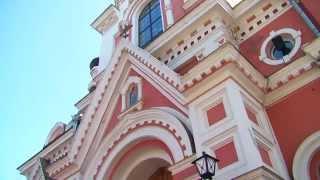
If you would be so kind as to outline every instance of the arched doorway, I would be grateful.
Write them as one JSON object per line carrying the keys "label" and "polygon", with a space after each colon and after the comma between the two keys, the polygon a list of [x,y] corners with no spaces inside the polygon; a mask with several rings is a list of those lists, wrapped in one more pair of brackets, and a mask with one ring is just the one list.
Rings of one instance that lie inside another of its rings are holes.
{"label": "arched doorway", "polygon": [[172,180],[173,178],[171,172],[170,173],[166,167],[161,167],[163,168],[159,168],[149,179],[150,180]]}
{"label": "arched doorway", "polygon": [[153,108],[150,109],[127,114],[115,127],[117,130],[108,135],[102,142],[94,156],[91,160],[91,162],[84,174],[84,179],[107,180],[131,180],[130,178],[134,172],[139,172],[138,168],[142,163],[151,164],[159,164],[151,170],[145,172],[147,175],[137,179],[142,180],[147,180],[150,178],[167,177],[168,171],[161,171],[161,168],[167,168],[193,154],[192,136],[188,135],[188,130],[184,124],[176,117],[185,118],[180,114],[178,114],[174,111],[161,108]]}
{"label": "arched doorway", "polygon": [[171,173],[167,170],[173,163],[172,156],[164,143],[156,139],[145,139],[138,142],[135,142],[125,147],[122,152],[118,154],[118,158],[116,158],[110,167],[109,173],[106,173],[104,179],[111,180],[171,180]]}
{"label": "arched doorway", "polygon": [[135,167],[129,175],[127,180],[172,180],[172,177],[171,172],[169,172],[167,168],[171,165],[166,162],[166,161],[159,159],[150,159],[140,163],[139,165]]}

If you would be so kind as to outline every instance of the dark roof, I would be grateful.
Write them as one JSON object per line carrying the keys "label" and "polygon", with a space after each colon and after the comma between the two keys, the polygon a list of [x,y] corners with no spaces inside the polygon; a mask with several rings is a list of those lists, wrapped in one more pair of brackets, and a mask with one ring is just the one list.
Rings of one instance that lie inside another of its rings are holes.
{"label": "dark roof", "polygon": [[93,70],[91,69],[97,66],[99,66],[99,57],[97,57],[93,59],[90,63],[90,70]]}

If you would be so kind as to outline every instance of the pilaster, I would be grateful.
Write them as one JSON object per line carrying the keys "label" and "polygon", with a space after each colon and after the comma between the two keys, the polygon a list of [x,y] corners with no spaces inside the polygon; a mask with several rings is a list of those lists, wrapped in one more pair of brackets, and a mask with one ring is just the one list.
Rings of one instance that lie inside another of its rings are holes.
{"label": "pilaster", "polygon": [[274,174],[284,177],[283,179],[288,179],[281,153],[278,148],[278,145],[273,135],[271,127],[269,125],[267,116],[262,105],[254,99],[249,96],[237,83],[229,79],[202,95],[190,104],[190,118],[192,123],[192,127],[194,135],[197,157],[201,156],[203,150],[220,160],[216,174],[216,179],[232,179],[246,173],[258,168],[263,167]]}

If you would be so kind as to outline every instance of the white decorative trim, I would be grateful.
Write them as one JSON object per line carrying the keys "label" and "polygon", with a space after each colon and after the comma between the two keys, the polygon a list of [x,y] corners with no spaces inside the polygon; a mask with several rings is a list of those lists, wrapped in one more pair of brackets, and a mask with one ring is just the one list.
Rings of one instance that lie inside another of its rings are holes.
{"label": "white decorative trim", "polygon": [[303,51],[310,56],[315,60],[320,59],[320,37],[317,38],[303,47]]}
{"label": "white decorative trim", "polygon": [[171,171],[172,175],[175,175],[193,166],[192,162],[196,159],[196,155],[193,155],[185,159],[184,160],[177,163],[168,168],[169,171]]}
{"label": "white decorative trim", "polygon": [[[206,103],[201,104],[202,112],[201,110],[202,119],[205,120],[201,123],[204,123],[205,131],[203,135],[207,133],[207,131],[215,131],[213,130],[223,126],[224,125],[232,119],[232,112],[229,105],[229,101],[225,91],[225,88],[218,93],[213,96],[209,97],[208,100],[210,97],[210,101],[204,102]],[[220,104],[221,103],[222,103],[225,113],[225,117],[222,118],[222,119],[215,123],[210,125],[208,114],[207,116],[208,111]]]}
{"label": "white decorative trim", "polygon": [[80,111],[82,110],[90,104],[92,98],[92,94],[94,93],[90,93],[88,94],[78,101],[75,105],[76,108]]}
{"label": "white decorative trim", "polygon": [[173,13],[172,0],[164,0],[164,2],[163,0],[164,4],[162,4],[162,1],[160,1],[162,7],[163,5],[164,7],[166,15],[167,25],[169,27],[173,25],[174,23],[174,17]]}
{"label": "white decorative trim", "polygon": [[[117,82],[123,74],[124,67],[129,61],[133,64],[137,66],[137,71],[142,73],[143,78],[147,79],[152,85],[162,92],[178,107],[187,114],[187,110],[180,104],[183,102],[183,98],[176,88],[180,85],[180,77],[166,66],[162,65],[159,61],[147,52],[133,45],[127,39],[121,39],[113,54],[108,66],[104,72],[101,79],[98,84],[91,102],[87,109],[79,128],[77,131],[72,148],[69,155],[76,164],[82,164],[90,146],[86,146],[83,144],[91,143],[94,137],[94,133],[98,128],[105,111],[108,107],[109,102],[116,88]],[[161,90],[166,86],[166,92]]]}
{"label": "white decorative trim", "polygon": [[[150,3],[150,0],[139,0],[139,2],[138,3],[134,3],[133,2],[134,6],[128,9],[132,9],[132,14],[130,14],[126,16],[125,17],[129,18],[129,15],[133,18],[131,20],[132,24],[132,41],[131,41],[134,45],[139,46],[139,28],[138,30],[139,24],[139,17],[141,13],[147,4]],[[159,0],[160,2],[160,8],[162,24],[162,28],[163,32],[165,31],[164,20],[164,14],[162,6],[164,5],[161,1],[162,0]],[[168,23],[169,25],[169,22]]]}
{"label": "white decorative trim", "polygon": [[197,20],[199,20],[199,16],[200,17],[205,14],[212,8],[218,4],[216,0],[207,0],[202,3],[196,8],[185,16],[185,17],[178,21],[170,28],[166,31],[160,36],[150,43],[146,48],[147,51],[153,53],[158,50],[166,44],[176,36]]}
{"label": "white decorative trim", "polygon": [[128,108],[127,103],[126,97],[127,97],[128,88],[129,88],[131,84],[136,84],[136,85],[138,89],[138,101],[141,101],[142,97],[142,81],[140,77],[136,76],[129,76],[127,80],[120,90],[121,96],[122,106],[121,110],[124,111]]}
{"label": "white decorative trim", "polygon": [[91,23],[91,26],[95,29],[100,33],[102,34],[114,25],[119,19],[119,12],[117,8],[115,6],[111,5],[110,5],[94,20],[95,21]]}
{"label": "white decorative trim", "polygon": [[[262,10],[264,9],[262,8],[268,5],[269,1],[265,1],[266,5],[265,3],[263,6],[256,6],[260,2],[265,2],[261,0],[255,0],[255,3],[250,3],[250,1],[245,2],[248,4],[241,4],[242,8],[245,6],[246,9],[243,9],[239,11],[232,14],[233,17],[237,19],[237,22],[234,27],[237,28],[237,27],[241,28],[236,32],[235,31],[238,42],[241,43],[248,39],[267,26],[276,19],[281,16],[289,10],[291,9],[290,3],[288,1],[287,5],[283,6],[282,7],[283,1],[273,1],[271,5],[273,5],[266,10]],[[251,10],[254,5],[256,9],[250,13],[246,14],[248,15],[243,15],[251,8]],[[257,16],[256,17],[255,19],[248,23],[247,19],[251,17],[253,15]]]}
{"label": "white decorative trim", "polygon": [[[285,63],[287,63],[292,60],[292,59],[294,56],[298,51],[301,45],[301,32],[293,29],[291,28],[284,28],[277,31],[271,31],[270,34],[265,40],[262,45],[260,49],[260,54],[259,59],[267,64],[272,65],[277,65]],[[268,46],[272,39],[277,36],[279,35],[283,35],[286,34],[292,36],[292,37],[294,41],[294,46],[290,53],[287,55],[283,57],[283,61],[281,60],[275,60],[268,56],[269,52],[268,54],[269,49]]]}
{"label": "white decorative trim", "polygon": [[185,9],[185,10],[189,8],[197,2],[197,0],[184,0],[183,9]]}
{"label": "white decorative trim", "polygon": [[262,166],[262,167],[257,168],[246,173],[242,175],[235,178],[235,180],[272,180],[284,180],[284,179],[274,172],[268,168]]}
{"label": "white decorative trim", "polygon": [[[172,154],[174,162],[178,162],[193,154],[192,149],[192,145],[187,132],[180,120],[169,112],[165,112],[164,110],[156,108],[157,109],[152,108],[152,109],[140,111],[135,113],[131,113],[124,116],[124,120],[119,122],[112,132],[104,139],[99,148],[92,159],[91,163],[88,167],[88,171],[85,172],[84,179],[91,179],[96,174],[96,179],[101,179],[114,159],[123,150],[130,144],[146,138],[154,138],[159,140],[166,144]],[[170,131],[164,129],[158,126],[162,126],[168,128]],[[131,129],[135,129],[133,133],[128,133]],[[150,126],[141,126],[144,124],[150,124]],[[184,149],[180,148],[182,144],[186,148]],[[155,125],[151,125],[154,121]],[[174,134],[170,133],[174,131]],[[106,154],[110,151],[108,155]]]}
{"label": "white decorative trim", "polygon": [[320,148],[320,131],[317,131],[305,139],[301,145],[300,145],[295,154],[293,161],[293,166],[292,168],[294,179],[300,180],[310,180],[309,168],[312,157],[316,151]]}
{"label": "white decorative trim", "polygon": [[90,74],[92,78],[95,78],[99,73],[99,64],[98,66],[94,66],[90,71]]}
{"label": "white decorative trim", "polygon": [[52,138],[52,137],[56,131],[62,128],[64,132],[66,126],[67,125],[62,122],[57,122],[54,126],[50,131],[47,137],[45,145],[46,144],[50,143],[53,139]]}

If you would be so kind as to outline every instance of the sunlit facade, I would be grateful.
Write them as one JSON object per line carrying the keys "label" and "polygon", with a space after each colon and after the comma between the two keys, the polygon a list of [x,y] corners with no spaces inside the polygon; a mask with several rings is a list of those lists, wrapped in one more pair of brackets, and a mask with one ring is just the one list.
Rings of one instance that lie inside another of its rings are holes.
{"label": "sunlit facade", "polygon": [[90,25],[102,36],[101,54],[92,60],[90,67],[91,81],[86,95],[75,104],[78,112],[68,124],[58,123],[50,131],[44,148],[21,165],[18,170],[30,180],[51,179],[66,180],[195,180],[200,176],[192,162],[205,152],[219,160],[214,178],[218,180],[291,180],[316,180],[320,178],[320,51],[320,35],[319,31],[320,17],[319,0],[290,1],[286,0],[116,0]]}

